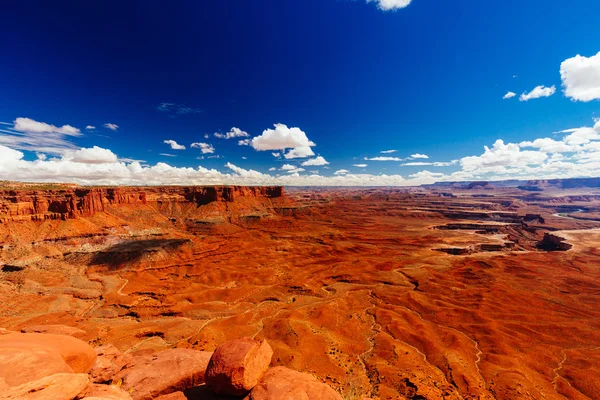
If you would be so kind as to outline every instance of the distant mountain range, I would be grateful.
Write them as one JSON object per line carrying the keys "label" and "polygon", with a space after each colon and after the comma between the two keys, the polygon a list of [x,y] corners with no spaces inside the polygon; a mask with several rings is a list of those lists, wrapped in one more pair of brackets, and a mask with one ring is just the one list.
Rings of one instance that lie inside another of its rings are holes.
{"label": "distant mountain range", "polygon": [[527,191],[541,191],[551,189],[600,188],[600,177],[596,178],[577,178],[561,179],[539,180],[516,180],[494,181],[474,181],[452,182],[437,182],[433,184],[423,186],[427,187],[440,188],[471,189],[490,189],[506,187],[512,187]]}

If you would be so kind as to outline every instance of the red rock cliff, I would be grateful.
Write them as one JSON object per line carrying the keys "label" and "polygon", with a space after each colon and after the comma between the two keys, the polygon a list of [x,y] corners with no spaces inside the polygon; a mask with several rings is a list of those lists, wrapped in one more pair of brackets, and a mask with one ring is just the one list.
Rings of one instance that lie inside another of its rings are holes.
{"label": "red rock cliff", "polygon": [[284,196],[284,189],[280,186],[258,186],[254,187],[234,186],[211,186],[167,187],[126,187],[104,188],[72,188],[45,190],[0,190],[0,222],[24,220],[41,221],[47,219],[61,219],[76,218],[80,216],[91,216],[98,212],[104,211],[106,205],[159,203],[172,202],[192,202],[198,205],[204,205],[214,202],[233,202],[239,197],[275,198]]}

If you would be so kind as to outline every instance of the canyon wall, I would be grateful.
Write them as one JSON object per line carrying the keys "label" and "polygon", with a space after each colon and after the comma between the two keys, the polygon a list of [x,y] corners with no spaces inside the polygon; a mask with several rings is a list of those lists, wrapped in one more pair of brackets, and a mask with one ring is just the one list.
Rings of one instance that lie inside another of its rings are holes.
{"label": "canyon wall", "polygon": [[49,190],[0,190],[0,223],[11,221],[42,221],[48,219],[58,219],[63,220],[91,216],[98,212],[104,212],[107,205],[136,204],[193,203],[199,206],[215,202],[234,202],[238,197],[263,198],[275,198],[284,196],[284,189],[280,186],[208,186],[172,187],[126,187],[104,188],[85,188],[81,187]]}

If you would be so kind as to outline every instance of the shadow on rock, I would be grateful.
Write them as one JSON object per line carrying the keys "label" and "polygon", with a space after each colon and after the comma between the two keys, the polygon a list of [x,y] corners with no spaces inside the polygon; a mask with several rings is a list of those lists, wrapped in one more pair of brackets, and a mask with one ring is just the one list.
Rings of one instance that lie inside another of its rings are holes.
{"label": "shadow on rock", "polygon": [[135,240],[125,241],[118,244],[114,245],[95,254],[90,262],[90,265],[104,265],[108,266],[112,269],[117,269],[123,265],[136,262],[141,260],[143,256],[154,253],[158,253],[164,251],[168,252],[179,249],[185,244],[190,243],[189,239],[150,239],[146,240]]}

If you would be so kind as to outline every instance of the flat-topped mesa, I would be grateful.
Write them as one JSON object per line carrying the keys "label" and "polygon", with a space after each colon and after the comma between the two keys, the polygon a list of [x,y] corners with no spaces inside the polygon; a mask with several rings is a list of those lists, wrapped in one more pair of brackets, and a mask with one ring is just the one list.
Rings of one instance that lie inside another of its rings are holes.
{"label": "flat-topped mesa", "polygon": [[58,189],[47,189],[0,190],[0,223],[11,221],[41,221],[49,219],[59,219],[63,220],[81,217],[89,217],[96,213],[105,211],[106,206],[123,204],[174,203],[183,203],[190,202],[200,206],[215,202],[232,202],[241,197],[270,199],[284,196],[284,188],[280,186],[164,186],[160,187],[140,187],[88,188],[82,187]]}

